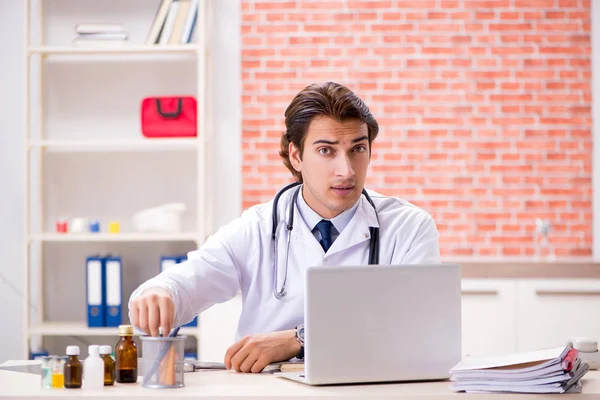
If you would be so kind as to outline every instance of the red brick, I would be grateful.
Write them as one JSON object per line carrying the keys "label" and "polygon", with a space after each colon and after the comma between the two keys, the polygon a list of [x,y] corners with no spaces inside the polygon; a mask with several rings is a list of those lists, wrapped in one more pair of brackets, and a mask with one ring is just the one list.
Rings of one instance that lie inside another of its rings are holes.
{"label": "red brick", "polygon": [[517,8],[551,8],[555,7],[555,0],[515,0],[515,2],[514,6]]}
{"label": "red brick", "polygon": [[396,2],[396,6],[400,9],[415,8],[430,9],[435,7],[436,5],[436,0],[423,0],[419,1],[401,0],[397,0]]}
{"label": "red brick", "polygon": [[558,7],[561,8],[575,8],[579,6],[579,1],[577,0],[558,0]]}
{"label": "red brick", "polygon": [[491,50],[492,54],[497,55],[505,55],[503,56],[512,55],[516,55],[533,54],[535,50],[533,47],[525,46],[527,47],[516,47],[510,46],[508,47],[493,47]]}
{"label": "red brick", "polygon": [[502,32],[519,31],[517,32],[529,31],[532,29],[532,25],[529,23],[519,23],[521,24],[513,23],[509,24],[505,23],[503,24],[490,24],[489,27],[490,32],[494,32],[497,31]]}
{"label": "red brick", "polygon": [[414,28],[413,24],[372,24],[371,28],[373,32],[403,32],[412,31]]}

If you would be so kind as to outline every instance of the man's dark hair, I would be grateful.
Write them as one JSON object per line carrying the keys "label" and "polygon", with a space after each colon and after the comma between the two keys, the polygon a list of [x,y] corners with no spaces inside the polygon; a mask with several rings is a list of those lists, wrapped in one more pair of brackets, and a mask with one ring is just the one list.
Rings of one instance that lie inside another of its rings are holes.
{"label": "man's dark hair", "polygon": [[280,154],[286,167],[290,170],[298,182],[302,182],[302,174],[293,168],[289,159],[289,142],[293,143],[298,148],[301,158],[303,153],[305,140],[309,126],[314,118],[322,116],[331,118],[340,122],[351,120],[358,120],[366,124],[368,128],[369,154],[371,150],[371,143],[378,135],[379,127],[377,122],[366,105],[354,92],[342,85],[332,82],[321,84],[311,84],[298,93],[285,111],[285,119],[286,131],[281,139]]}

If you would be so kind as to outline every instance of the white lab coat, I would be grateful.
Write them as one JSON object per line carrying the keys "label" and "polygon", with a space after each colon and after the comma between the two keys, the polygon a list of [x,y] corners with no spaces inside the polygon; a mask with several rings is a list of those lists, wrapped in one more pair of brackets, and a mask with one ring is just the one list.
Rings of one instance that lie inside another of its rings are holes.
{"label": "white lab coat", "polygon": [[[188,260],[165,271],[141,285],[132,295],[129,302],[146,287],[157,286],[165,288],[172,294],[175,305],[175,327],[193,320],[194,316],[216,303],[226,302],[241,291],[243,306],[236,334],[236,341],[245,335],[291,329],[303,322],[304,286],[304,272],[308,266],[364,265],[369,261],[369,226],[380,226],[380,264],[399,264],[440,263],[438,242],[439,234],[432,218],[428,213],[404,200],[387,197],[368,191],[376,207],[379,221],[372,207],[362,195],[355,214],[325,254],[320,244],[304,222],[296,206],[290,247],[286,288],[287,294],[282,300],[276,299],[273,294],[274,264],[272,233],[272,201],[251,207],[238,218],[221,228],[198,249],[188,254]],[[287,220],[292,196],[296,188],[292,188],[280,197],[278,205],[278,220]],[[285,259],[286,235],[278,239],[279,259],[279,283],[283,278]]]}

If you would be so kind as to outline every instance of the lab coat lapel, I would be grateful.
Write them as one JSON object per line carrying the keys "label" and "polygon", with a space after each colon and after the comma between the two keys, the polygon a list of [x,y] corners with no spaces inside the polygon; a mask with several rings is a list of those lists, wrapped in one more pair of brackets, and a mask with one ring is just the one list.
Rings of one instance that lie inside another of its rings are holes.
{"label": "lab coat lapel", "polygon": [[319,251],[323,255],[325,254],[321,246],[315,237],[313,233],[306,224],[299,211],[297,205],[295,209],[294,220],[294,231],[296,231],[293,235],[293,239],[299,244],[311,249],[311,251]]}
{"label": "lab coat lapel", "polygon": [[333,243],[326,255],[331,255],[345,250],[370,239],[369,227],[379,227],[375,211],[363,195],[359,200],[359,204],[353,217]]}

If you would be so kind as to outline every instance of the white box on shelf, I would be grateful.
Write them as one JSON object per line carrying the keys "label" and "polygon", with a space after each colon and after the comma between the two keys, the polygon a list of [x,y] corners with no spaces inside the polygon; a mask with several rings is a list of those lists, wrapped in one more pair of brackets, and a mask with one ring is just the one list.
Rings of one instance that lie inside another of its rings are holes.
{"label": "white box on shelf", "polygon": [[135,228],[140,232],[151,232],[174,233],[181,232],[182,220],[182,215],[186,208],[185,204],[181,203],[169,203],[160,206],[139,211],[133,217]]}

